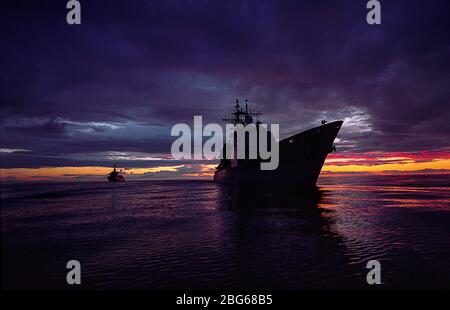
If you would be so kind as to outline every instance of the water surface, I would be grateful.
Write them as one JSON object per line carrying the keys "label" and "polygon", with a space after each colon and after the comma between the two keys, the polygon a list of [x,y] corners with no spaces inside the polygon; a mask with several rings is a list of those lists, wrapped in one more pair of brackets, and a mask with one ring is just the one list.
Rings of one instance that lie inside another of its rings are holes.
{"label": "water surface", "polygon": [[66,183],[2,184],[2,233],[3,285],[7,288],[65,288],[66,262],[72,259],[80,260],[82,267],[82,288],[115,288],[210,288],[214,289],[239,288],[295,289],[316,288],[367,288],[365,264],[373,258],[382,263],[382,288],[450,288],[450,175],[433,175],[361,176],[321,176],[319,191],[307,195],[299,191],[239,190],[206,181],[152,181],[119,183]]}

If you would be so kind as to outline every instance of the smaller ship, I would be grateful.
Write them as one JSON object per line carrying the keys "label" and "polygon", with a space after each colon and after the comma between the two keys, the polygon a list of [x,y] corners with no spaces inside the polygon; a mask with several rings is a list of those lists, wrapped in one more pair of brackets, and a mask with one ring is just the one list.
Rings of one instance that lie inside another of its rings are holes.
{"label": "smaller ship", "polygon": [[125,177],[120,172],[116,170],[116,164],[114,164],[114,168],[107,177],[108,181],[111,182],[123,182],[125,181]]}

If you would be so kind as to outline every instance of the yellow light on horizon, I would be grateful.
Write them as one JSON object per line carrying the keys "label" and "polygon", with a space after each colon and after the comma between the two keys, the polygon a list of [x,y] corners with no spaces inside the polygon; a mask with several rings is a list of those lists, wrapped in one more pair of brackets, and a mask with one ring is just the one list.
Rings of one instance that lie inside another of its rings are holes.
{"label": "yellow light on horizon", "polygon": [[393,171],[416,171],[429,169],[438,170],[450,170],[450,159],[437,159],[433,160],[424,162],[411,162],[409,161],[401,163],[373,164],[375,165],[358,165],[354,164],[346,165],[329,165],[325,164],[322,171],[331,172],[370,172]]}
{"label": "yellow light on horizon", "polygon": [[[36,180],[73,180],[79,177],[102,177],[108,175],[111,171],[110,167],[93,166],[73,167],[52,167],[30,168],[0,168],[0,180],[6,180],[11,179],[27,181]],[[327,161],[322,170],[324,172],[371,172],[408,171],[433,170],[448,170],[450,173],[450,159],[437,159],[426,161],[417,162],[412,160],[402,160],[397,163],[385,163],[374,161],[372,165],[352,163],[345,164],[346,160],[338,160]],[[142,176],[147,174],[150,178],[154,174],[161,172],[173,172],[177,177],[176,173],[179,172],[178,177],[212,177],[217,164],[195,164],[185,165],[181,164],[179,165],[161,166],[146,168],[130,168],[123,171],[128,175],[133,175]],[[195,171],[183,173],[180,169],[184,167],[193,167],[198,166],[198,172]],[[333,163],[341,163],[338,165],[333,165]]]}
{"label": "yellow light on horizon", "polygon": [[[105,176],[111,172],[111,167],[92,166],[72,167],[52,167],[30,168],[0,168],[0,179],[5,179],[14,178],[20,180],[35,180],[58,179],[73,179],[74,177],[85,176]],[[141,175],[168,171],[169,172],[176,172],[185,165],[173,165],[171,166],[160,166],[148,168],[135,168],[123,169],[125,174]]]}

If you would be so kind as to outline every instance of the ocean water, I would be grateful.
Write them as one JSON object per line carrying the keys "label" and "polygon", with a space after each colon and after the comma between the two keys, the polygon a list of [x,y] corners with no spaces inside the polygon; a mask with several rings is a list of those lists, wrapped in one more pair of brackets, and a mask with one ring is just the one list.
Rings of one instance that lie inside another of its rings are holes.
{"label": "ocean water", "polygon": [[450,176],[446,174],[414,175],[370,175],[324,176],[320,178],[318,190],[312,193],[303,193],[297,190],[241,189],[219,185],[209,181],[147,181],[113,184],[104,182],[92,183],[51,183],[1,184],[2,235],[2,283],[4,288],[70,288],[66,283],[66,262],[75,259],[81,262],[81,288],[106,289],[309,289],[369,288],[366,279],[368,261],[374,259],[381,263],[381,288],[450,288]]}

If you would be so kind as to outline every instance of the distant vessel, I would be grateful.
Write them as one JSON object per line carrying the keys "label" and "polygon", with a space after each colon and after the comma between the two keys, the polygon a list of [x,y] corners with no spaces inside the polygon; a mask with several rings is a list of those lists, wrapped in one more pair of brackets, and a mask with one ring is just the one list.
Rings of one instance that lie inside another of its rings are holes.
{"label": "distant vessel", "polygon": [[[276,170],[260,170],[261,159],[222,159],[214,174],[214,180],[218,182],[225,183],[252,184],[263,183],[300,186],[302,188],[306,188],[315,187],[318,178],[328,153],[335,151],[334,141],[344,121],[336,121],[330,122],[322,121],[322,125],[291,136],[285,139],[279,141],[279,164]],[[253,117],[261,115],[261,113],[254,113],[249,110],[246,102],[244,111],[241,107],[236,99],[235,111],[230,118],[224,120],[243,125],[253,124]],[[256,125],[257,130],[261,130],[260,125],[261,123],[257,120]],[[225,144],[223,149],[224,155],[227,144]]]}
{"label": "distant vessel", "polygon": [[123,182],[125,181],[125,177],[119,172],[116,169],[116,164],[114,164],[114,168],[113,171],[111,171],[107,178],[109,182]]}

